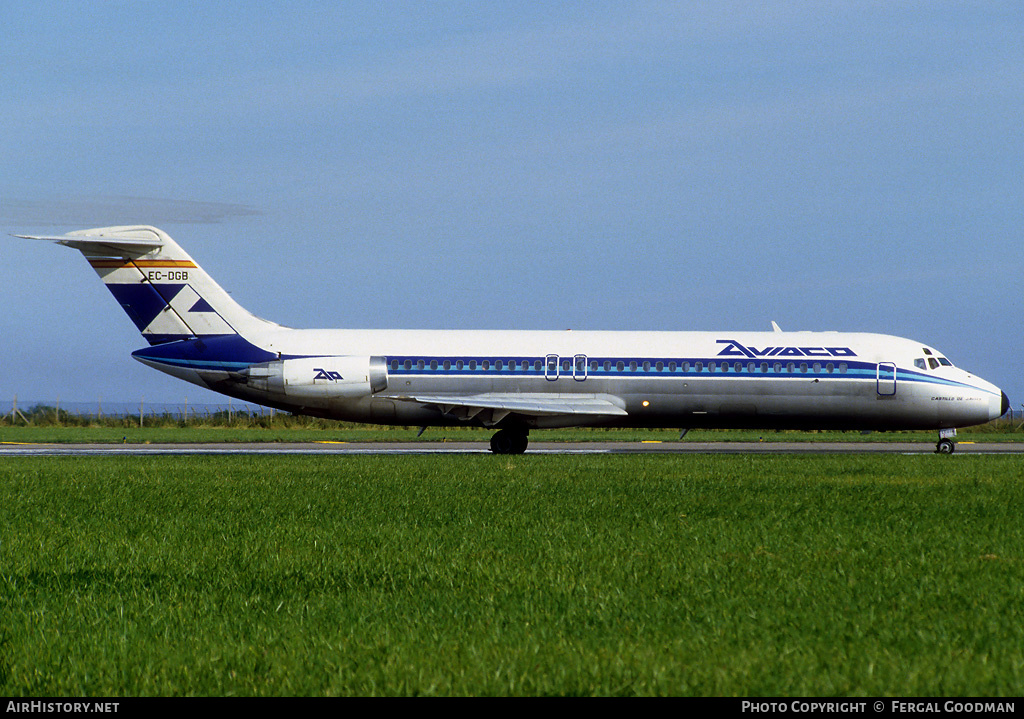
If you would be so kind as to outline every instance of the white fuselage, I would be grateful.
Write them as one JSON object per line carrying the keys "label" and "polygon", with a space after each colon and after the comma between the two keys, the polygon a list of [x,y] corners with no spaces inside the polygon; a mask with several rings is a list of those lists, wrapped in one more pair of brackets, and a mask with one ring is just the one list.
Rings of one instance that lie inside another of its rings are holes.
{"label": "white fuselage", "polygon": [[[134,354],[141,361],[182,378],[234,396],[303,413],[355,421],[416,425],[471,423],[493,426],[514,420],[526,428],[583,425],[651,427],[792,427],[870,429],[942,429],[984,423],[1003,414],[1005,398],[997,387],[946,362],[937,351],[914,341],[885,335],[829,332],[679,332],[292,330],[282,328],[247,339],[262,352],[266,371],[261,382],[248,375],[240,382],[228,356],[220,356],[214,340],[208,358],[198,355],[187,361],[162,357],[161,344]],[[557,411],[560,401],[579,408],[581,398],[606,407],[609,411]],[[517,401],[532,402],[533,412],[503,412]]]}

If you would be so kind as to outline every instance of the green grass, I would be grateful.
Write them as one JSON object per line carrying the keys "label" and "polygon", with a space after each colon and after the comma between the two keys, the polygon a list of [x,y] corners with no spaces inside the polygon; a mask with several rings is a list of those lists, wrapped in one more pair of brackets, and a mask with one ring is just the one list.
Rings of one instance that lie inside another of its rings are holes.
{"label": "green grass", "polygon": [[148,695],[1017,695],[1024,678],[1024,464],[1008,456],[526,456],[17,458],[0,463],[0,693],[11,696]]}
{"label": "green grass", "polygon": [[[201,424],[169,425],[137,427],[137,419],[133,426],[129,421],[116,426],[96,425],[75,426],[35,425],[0,425],[0,443],[123,443],[296,442],[339,441],[343,442],[474,441],[486,443],[496,430],[461,427],[430,427],[420,436],[418,428],[359,425],[318,421],[318,426],[292,425],[272,426],[209,426]],[[686,435],[684,442],[726,441],[743,442],[915,442],[934,445],[937,439],[936,431],[905,431],[864,434],[853,431],[699,430],[693,430]],[[530,442],[652,441],[679,442],[679,430],[665,430],[570,428],[555,430],[537,430],[530,433]],[[998,442],[1024,441],[1024,432],[1009,429],[959,430],[959,441]]]}

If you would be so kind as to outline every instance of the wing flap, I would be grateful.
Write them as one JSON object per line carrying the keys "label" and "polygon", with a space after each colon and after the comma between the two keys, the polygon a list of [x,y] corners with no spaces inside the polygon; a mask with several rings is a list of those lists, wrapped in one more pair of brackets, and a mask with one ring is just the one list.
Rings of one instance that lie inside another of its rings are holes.
{"label": "wing flap", "polygon": [[627,412],[621,405],[621,400],[611,395],[571,394],[488,393],[473,395],[441,394],[417,394],[407,395],[377,395],[393,400],[417,403],[436,407],[446,414],[451,414],[467,421],[472,420],[485,411],[490,411],[492,419],[488,424],[496,422],[512,413],[530,416],[568,416],[577,415],[600,416],[626,416]]}

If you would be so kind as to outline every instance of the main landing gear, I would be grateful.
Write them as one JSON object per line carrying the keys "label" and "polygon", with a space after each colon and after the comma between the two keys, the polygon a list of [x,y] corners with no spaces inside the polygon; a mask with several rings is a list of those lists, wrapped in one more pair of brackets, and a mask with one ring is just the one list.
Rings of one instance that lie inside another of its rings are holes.
{"label": "main landing gear", "polygon": [[939,440],[936,446],[936,453],[941,454],[952,454],[955,450],[956,445],[953,439],[956,435],[956,430],[952,428],[940,430]]}
{"label": "main landing gear", "polygon": [[522,430],[509,428],[500,430],[490,439],[490,449],[495,454],[521,454],[525,452],[528,444],[528,430]]}

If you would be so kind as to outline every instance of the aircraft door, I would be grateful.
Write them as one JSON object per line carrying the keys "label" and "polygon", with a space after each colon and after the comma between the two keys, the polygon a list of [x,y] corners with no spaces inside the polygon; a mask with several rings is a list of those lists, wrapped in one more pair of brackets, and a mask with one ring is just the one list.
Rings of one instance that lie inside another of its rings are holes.
{"label": "aircraft door", "polygon": [[896,364],[889,362],[881,362],[877,365],[876,382],[877,394],[880,396],[892,396],[896,394]]}
{"label": "aircraft door", "polygon": [[555,354],[547,354],[545,361],[545,378],[549,381],[554,381],[558,379],[559,375],[559,355]]}
{"label": "aircraft door", "polygon": [[582,354],[578,354],[574,356],[573,371],[573,379],[580,382],[587,380],[588,369],[587,356]]}

